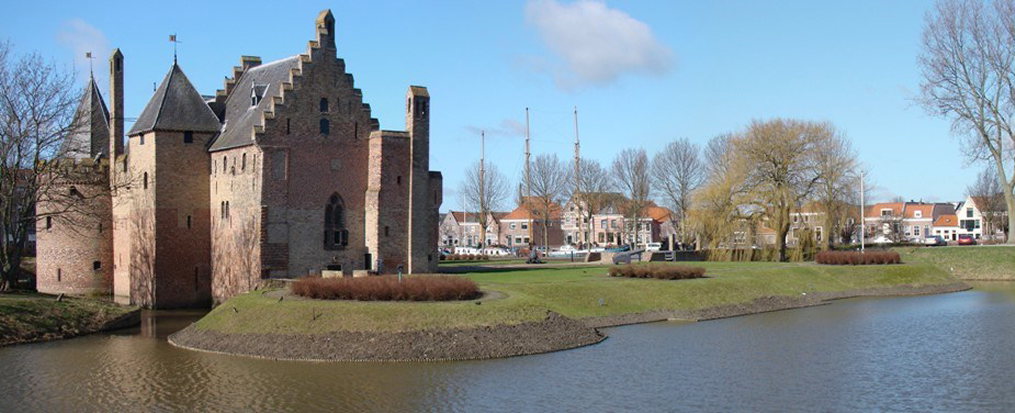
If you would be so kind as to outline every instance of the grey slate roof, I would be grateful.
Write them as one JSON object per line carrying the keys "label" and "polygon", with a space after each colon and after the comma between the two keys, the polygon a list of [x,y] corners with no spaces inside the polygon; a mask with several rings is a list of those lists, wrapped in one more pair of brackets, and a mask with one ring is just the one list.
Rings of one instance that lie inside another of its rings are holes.
{"label": "grey slate roof", "polygon": [[[224,125],[222,132],[209,147],[209,151],[214,151],[249,145],[253,144],[253,129],[255,125],[260,125],[261,113],[269,108],[273,97],[281,95],[281,84],[290,80],[289,74],[292,69],[299,66],[299,54],[290,57],[263,64],[245,71],[241,76],[226,102]],[[252,88],[257,88],[258,94],[262,96],[257,106],[251,106],[251,94]]]}
{"label": "grey slate roof", "polygon": [[108,153],[109,131],[109,112],[101,95],[92,77],[84,90],[75,115],[75,131],[64,140],[61,151],[66,157],[75,158],[92,158],[100,154],[104,156]]}
{"label": "grey slate roof", "polygon": [[174,63],[172,67],[128,133],[131,136],[154,130],[188,131],[203,132],[219,132],[221,128],[218,118],[189,81],[178,65]]}

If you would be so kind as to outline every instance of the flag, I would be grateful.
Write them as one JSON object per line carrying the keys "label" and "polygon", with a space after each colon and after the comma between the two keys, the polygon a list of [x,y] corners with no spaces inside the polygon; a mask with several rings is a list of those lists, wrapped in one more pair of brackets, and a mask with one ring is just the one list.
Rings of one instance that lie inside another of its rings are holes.
{"label": "flag", "polygon": [[91,57],[92,59],[92,52],[86,52],[86,58],[90,59]]}
{"label": "flag", "polygon": [[170,35],[169,36],[169,41],[172,42],[176,42],[176,35],[174,34]]}

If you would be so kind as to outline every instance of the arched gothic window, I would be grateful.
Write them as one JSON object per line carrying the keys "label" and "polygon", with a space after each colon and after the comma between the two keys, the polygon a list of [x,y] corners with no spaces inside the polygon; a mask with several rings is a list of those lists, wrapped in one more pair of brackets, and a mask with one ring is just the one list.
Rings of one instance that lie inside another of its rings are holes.
{"label": "arched gothic window", "polygon": [[340,249],[348,245],[348,231],[345,227],[344,216],[344,204],[340,196],[336,192],[330,197],[325,209],[324,236],[324,248],[327,250],[333,250]]}
{"label": "arched gothic window", "polygon": [[330,133],[330,124],[329,120],[325,119],[321,119],[319,123],[320,134],[328,136]]}
{"label": "arched gothic window", "polygon": [[320,100],[319,107],[319,111],[323,113],[328,112],[329,112],[329,103],[327,98],[321,98]]}

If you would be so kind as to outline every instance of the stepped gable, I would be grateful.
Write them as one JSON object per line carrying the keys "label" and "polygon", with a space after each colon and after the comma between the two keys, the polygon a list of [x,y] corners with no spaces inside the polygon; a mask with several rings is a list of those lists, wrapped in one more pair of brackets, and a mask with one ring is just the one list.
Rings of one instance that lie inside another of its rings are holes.
{"label": "stepped gable", "polygon": [[77,125],[74,132],[63,142],[62,151],[66,157],[75,158],[93,158],[98,155],[106,156],[108,151],[109,127],[109,112],[93,78],[91,78],[82,95],[76,112],[74,121]]}
{"label": "stepped gable", "polygon": [[219,132],[221,128],[218,118],[202,97],[196,90],[178,65],[175,62],[127,135],[132,136],[155,130],[176,131],[212,132]]}
{"label": "stepped gable", "polygon": [[[300,55],[295,55],[290,57],[267,63],[245,70],[231,90],[225,104],[224,129],[208,149],[214,151],[250,145],[254,143],[255,126],[264,126],[262,121],[265,112],[273,112],[274,99],[282,97],[283,84],[291,85],[293,72],[300,69]],[[255,94],[259,97],[256,105],[252,105]]]}

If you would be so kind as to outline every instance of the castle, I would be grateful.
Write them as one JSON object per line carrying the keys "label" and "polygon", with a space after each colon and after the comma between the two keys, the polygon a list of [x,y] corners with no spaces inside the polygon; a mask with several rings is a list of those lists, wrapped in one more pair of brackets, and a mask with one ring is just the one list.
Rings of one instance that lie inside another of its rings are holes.
{"label": "castle", "polygon": [[[420,273],[436,271],[437,224],[442,190],[442,174],[429,170],[429,94],[425,87],[410,86],[406,98],[406,131],[382,131],[336,52],[333,14],[326,9],[315,19],[316,41],[310,41],[307,52],[264,64],[259,57],[245,56],[214,96],[201,96],[175,61],[123,141],[124,123],[123,100],[124,56],[116,49],[110,59],[110,108],[106,106],[93,80],[86,87],[77,115],[84,127],[66,140],[63,167],[74,170],[49,187],[82,205],[88,214],[69,212],[41,220],[37,223],[37,289],[44,293],[113,294],[117,299],[150,309],[205,306],[256,288],[266,279],[299,277],[334,270],[347,276],[367,271]],[[40,201],[36,210],[44,212],[61,207],[54,202]]]}

